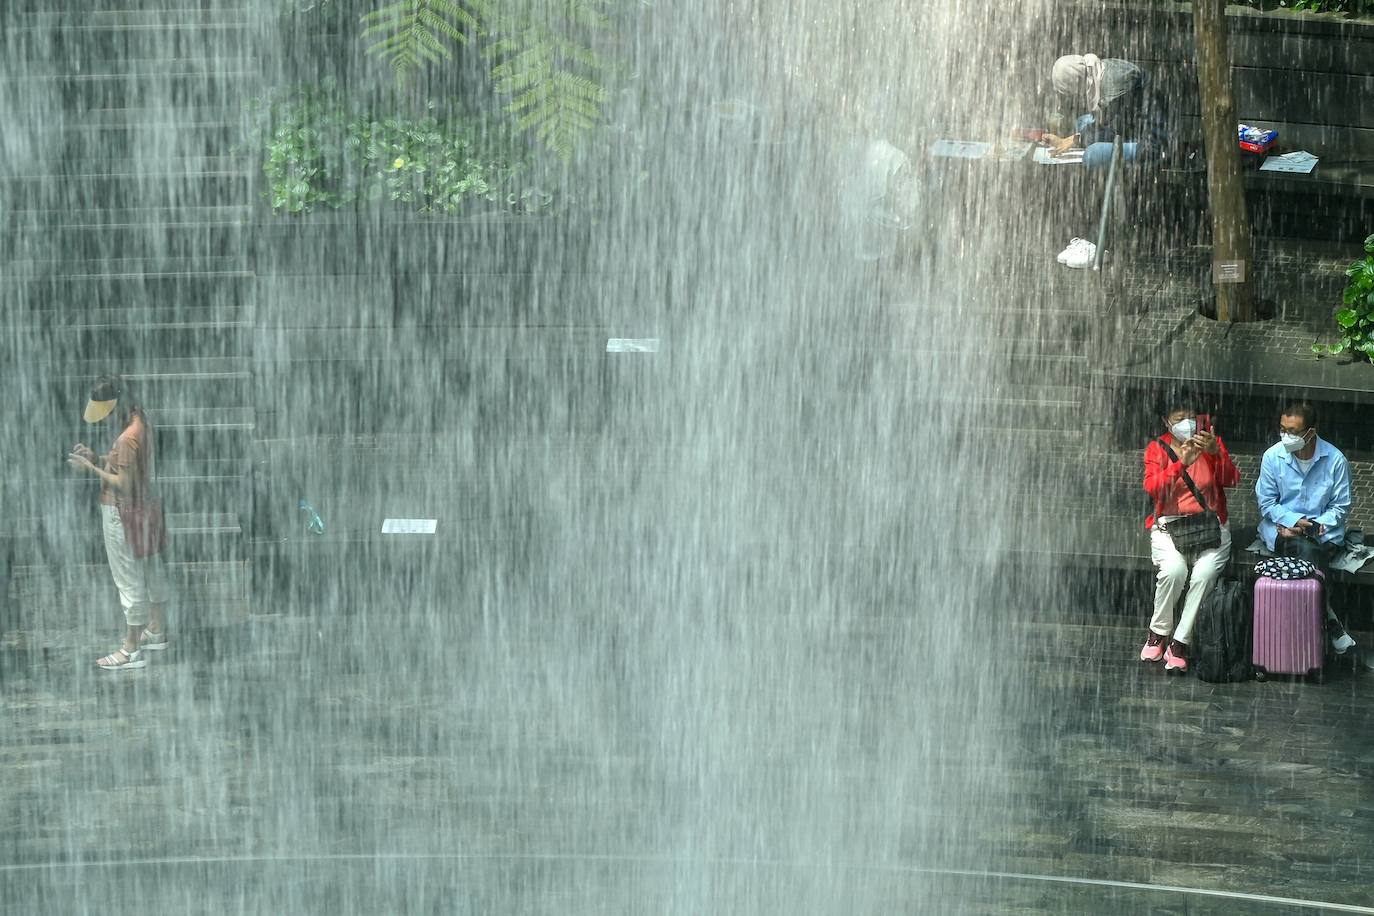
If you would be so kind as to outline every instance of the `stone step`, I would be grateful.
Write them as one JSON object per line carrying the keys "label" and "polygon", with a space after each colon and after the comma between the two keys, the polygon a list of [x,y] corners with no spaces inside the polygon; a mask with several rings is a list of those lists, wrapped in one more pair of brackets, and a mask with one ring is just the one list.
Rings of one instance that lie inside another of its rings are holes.
{"label": "stone step", "polygon": [[213,306],[240,307],[254,300],[255,274],[239,265],[216,263],[205,269],[198,269],[16,278],[0,273],[0,283],[7,301],[29,308],[61,309],[77,315],[87,306],[112,307],[128,302],[134,302],[167,307],[178,307],[188,302],[207,307]]}
{"label": "stone step", "polygon": [[159,206],[172,207],[185,203],[196,206],[219,205],[244,205],[252,202],[252,175],[250,169],[237,167],[173,175],[137,174],[112,175],[96,172],[65,176],[59,174],[0,179],[0,195],[6,195],[9,212],[26,216],[29,210],[49,211],[66,206],[76,209],[104,209],[113,212]]}
{"label": "stone step", "polygon": [[[177,99],[193,97],[200,105],[226,107],[242,102],[261,78],[260,71],[246,65],[232,70],[205,72],[189,67],[163,73],[137,73],[94,75],[67,74],[35,77],[16,75],[0,79],[0,92],[21,99],[20,112],[28,105],[41,104],[69,111],[79,111],[92,108],[129,107],[161,105],[165,109],[174,105]],[[30,111],[29,118],[38,113]]]}
{"label": "stone step", "polygon": [[89,332],[156,331],[179,329],[206,331],[220,328],[236,330],[252,326],[252,308],[246,305],[230,306],[198,306],[193,304],[179,307],[162,306],[88,307],[77,310],[68,308],[40,309],[28,312],[23,326],[49,328],[56,334]]}
{"label": "stone step", "polygon": [[137,270],[152,273],[164,273],[189,266],[218,264],[229,268],[242,268],[248,264],[253,246],[253,234],[248,226],[171,227],[145,225],[133,228],[39,229],[8,234],[0,244],[0,256],[7,260],[16,276],[50,276],[55,274],[108,272],[122,274]]}
{"label": "stone step", "polygon": [[[173,433],[186,435],[204,432],[221,431],[225,433],[251,433],[253,426],[253,407],[206,407],[168,408],[150,407],[149,409],[160,435],[165,436]],[[220,457],[213,455],[188,455],[188,458],[203,458]]]}
{"label": "stone step", "polygon": [[99,150],[87,160],[68,157],[39,162],[8,163],[3,178],[9,181],[71,181],[80,179],[135,178],[153,179],[199,175],[204,173],[251,172],[257,163],[256,156],[244,154],[215,153],[174,156],[160,150],[151,150],[146,155],[130,158],[120,158]]}
{"label": "stone step", "polygon": [[[40,513],[13,516],[8,524],[14,567],[43,567],[64,568],[73,564],[98,564],[104,562],[105,554],[94,490],[74,502],[70,502],[71,493],[47,494]],[[168,510],[166,516],[169,543],[176,546],[168,552],[167,560],[205,563],[243,561],[247,554],[238,514],[221,511],[183,512]]]}
{"label": "stone step", "polygon": [[961,418],[968,426],[982,434],[995,429],[1027,429],[1036,431],[1037,436],[1064,429],[1077,429],[1082,421],[1081,391],[1075,387],[1046,385],[1028,386],[1009,386],[969,398],[962,398]]}
{"label": "stone step", "polygon": [[227,273],[244,269],[247,258],[246,254],[206,253],[199,255],[192,251],[153,256],[131,255],[88,259],[77,258],[29,259],[16,258],[12,260],[14,280],[68,276],[81,277],[108,275],[117,277],[130,275],[157,276],[175,275],[191,268],[200,273]]}
{"label": "stone step", "polygon": [[12,18],[11,29],[17,32],[31,30],[46,33],[70,31],[85,32],[127,28],[160,31],[203,28],[215,25],[236,25],[243,28],[253,21],[252,6],[227,4],[215,6],[192,5],[176,6],[168,0],[120,0],[118,8],[78,10],[54,10],[42,0],[16,0],[9,12]]}
{"label": "stone step", "polygon": [[[106,358],[68,366],[29,363],[26,367],[9,366],[2,377],[20,410],[77,421],[93,380],[106,372],[119,371],[128,383],[135,398],[149,411],[153,423],[161,428],[227,425],[231,429],[251,429],[254,380],[248,357],[206,357],[199,359],[139,359],[137,353],[122,359],[111,349]],[[71,433],[63,431],[62,439]]]}
{"label": "stone step", "polygon": [[[244,356],[167,358],[135,354],[119,364],[116,370],[134,386],[145,407],[161,412],[171,408],[226,408],[249,404],[248,390],[252,377],[250,360]],[[101,374],[111,371],[109,358],[91,358],[58,367],[49,376],[56,391],[84,391]]]}
{"label": "stone step", "polygon": [[188,104],[169,107],[164,100],[143,105],[118,104],[93,106],[76,111],[53,110],[41,104],[44,100],[40,95],[29,104],[15,105],[14,116],[25,128],[43,136],[55,133],[110,130],[115,131],[150,132],[155,136],[167,136],[177,130],[193,134],[201,130],[212,131],[216,128],[239,128],[245,125],[242,99],[218,105]]}
{"label": "stone step", "polygon": [[[202,321],[182,319],[158,324],[124,324],[86,325],[75,328],[48,328],[42,331],[53,343],[90,357],[98,357],[105,366],[125,365],[145,354],[171,352],[198,353],[202,359],[241,359],[247,362],[252,356],[251,322],[241,321],[206,320]],[[222,375],[216,373],[216,379],[208,393],[221,394]],[[196,393],[188,395],[197,400],[204,396],[200,378],[196,378]]]}
{"label": "stone step", "polygon": [[[21,632],[8,635],[11,643],[18,641],[29,648],[90,647],[94,627],[117,622],[118,604],[113,598],[111,577],[107,563],[103,560],[57,566],[17,566],[7,598],[12,608],[20,610]],[[171,549],[163,564],[172,590],[168,604],[169,620],[174,623],[174,645],[182,645],[193,628],[224,625],[243,619],[249,611],[252,589],[252,568],[248,560],[188,562],[175,559]]]}
{"label": "stone step", "polygon": [[205,75],[240,72],[250,65],[257,68],[257,62],[240,55],[224,55],[215,53],[216,49],[208,44],[215,39],[200,33],[193,33],[204,39],[209,38],[195,54],[179,54],[175,47],[170,47],[157,54],[122,54],[110,57],[100,56],[102,41],[88,34],[77,37],[75,41],[62,41],[55,54],[25,61],[22,73],[0,78],[0,86],[11,80],[16,82],[68,78],[124,78],[149,79],[176,78],[186,74]]}
{"label": "stone step", "polygon": [[[248,459],[188,459],[166,454],[160,461],[157,471],[157,488],[167,508],[181,513],[202,514],[224,513],[229,507],[247,505],[251,497],[251,466]],[[90,481],[61,468],[58,476],[46,479],[36,478],[34,482],[42,490],[51,492],[64,491],[74,500],[90,490]]]}
{"label": "stone step", "polygon": [[24,177],[58,172],[63,175],[141,174],[150,176],[173,175],[210,170],[217,167],[232,167],[256,171],[262,166],[262,151],[257,146],[244,146],[241,130],[222,129],[220,136],[180,129],[173,125],[159,130],[148,128],[135,131],[112,132],[108,130],[76,132],[52,132],[42,140],[45,161],[37,163],[7,162],[0,168],[7,177]]}
{"label": "stone step", "polygon": [[[12,598],[32,598],[92,590],[107,593],[110,586],[108,563],[101,561],[75,563],[59,566],[16,565],[12,568],[10,594]],[[170,581],[180,591],[193,588],[197,597],[228,597],[246,592],[248,585],[249,567],[244,560],[222,561],[184,561],[171,558],[169,550],[169,557],[164,559],[164,567]]]}
{"label": "stone step", "polygon": [[[106,159],[130,159],[152,150],[162,159],[215,155],[244,145],[247,125],[241,119],[227,115],[220,119],[200,121],[190,116],[169,120],[166,114],[138,113],[131,117],[121,111],[111,123],[61,118],[33,119],[24,125],[24,131],[31,142],[46,150],[55,151],[66,162],[100,162]],[[259,162],[260,150],[248,145],[243,149]],[[16,167],[12,164],[5,167],[13,171]]]}
{"label": "stone step", "polygon": [[150,228],[169,229],[191,229],[248,224],[261,215],[261,210],[252,203],[203,206],[141,207],[114,211],[107,208],[81,209],[62,207],[49,210],[31,210],[5,215],[5,228],[11,232],[42,227],[45,231],[62,230],[145,230]]}

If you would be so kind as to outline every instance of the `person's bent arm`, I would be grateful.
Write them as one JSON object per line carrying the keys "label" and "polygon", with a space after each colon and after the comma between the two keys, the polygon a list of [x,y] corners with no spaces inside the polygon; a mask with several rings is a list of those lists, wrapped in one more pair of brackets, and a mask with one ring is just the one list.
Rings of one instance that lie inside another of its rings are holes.
{"label": "person's bent arm", "polygon": [[128,490],[129,476],[127,469],[121,468],[116,471],[107,471],[97,466],[87,458],[74,452],[68,461],[69,465],[75,469],[88,472],[96,476],[121,495],[126,495]]}
{"label": "person's bent arm", "polygon": [[127,495],[128,475],[127,471],[112,472],[104,470],[92,464],[90,469],[105,483],[121,495]]}
{"label": "person's bent arm", "polygon": [[1333,491],[1329,502],[1325,510],[1313,519],[1317,524],[1329,529],[1342,526],[1349,513],[1352,502],[1351,493],[1351,479],[1348,463],[1342,458],[1333,469]]}
{"label": "person's bent arm", "polygon": [[1209,431],[1198,432],[1193,441],[1200,446],[1217,485],[1222,488],[1228,488],[1237,485],[1240,480],[1240,473],[1220,438]]}
{"label": "person's bent arm", "polygon": [[1155,442],[1151,442],[1144,452],[1144,490],[1157,502],[1162,501],[1172,485],[1180,478],[1184,466],[1181,460],[1170,458],[1162,446]]}
{"label": "person's bent arm", "polygon": [[1285,508],[1279,501],[1279,491],[1277,477],[1277,470],[1274,466],[1274,460],[1267,457],[1262,462],[1259,477],[1256,486],[1256,493],[1261,515],[1278,526],[1284,528],[1294,528],[1301,519],[1301,514]]}
{"label": "person's bent arm", "polygon": [[1216,438],[1217,453],[1214,457],[1214,464],[1213,469],[1218,485],[1225,489],[1237,486],[1241,481],[1241,475],[1239,470],[1222,441]]}

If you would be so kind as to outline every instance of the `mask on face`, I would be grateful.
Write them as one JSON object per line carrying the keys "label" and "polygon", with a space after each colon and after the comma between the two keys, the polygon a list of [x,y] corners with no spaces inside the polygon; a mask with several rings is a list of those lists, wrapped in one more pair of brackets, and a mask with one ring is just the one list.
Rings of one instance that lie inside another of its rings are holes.
{"label": "mask on face", "polygon": [[1197,430],[1197,423],[1195,419],[1185,419],[1173,425],[1170,429],[1170,431],[1175,441],[1181,443],[1186,441],[1194,436]]}
{"label": "mask on face", "polygon": [[1303,449],[1307,443],[1305,435],[1296,435],[1285,432],[1281,432],[1280,437],[1280,441],[1284,448],[1290,453],[1295,453]]}

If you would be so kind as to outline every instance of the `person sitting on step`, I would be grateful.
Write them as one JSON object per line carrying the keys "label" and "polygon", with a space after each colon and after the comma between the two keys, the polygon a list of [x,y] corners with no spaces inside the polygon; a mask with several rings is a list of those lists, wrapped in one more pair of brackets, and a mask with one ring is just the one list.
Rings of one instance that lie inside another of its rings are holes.
{"label": "person sitting on step", "polygon": [[[1144,452],[1144,489],[1154,501],[1154,512],[1145,523],[1151,539],[1151,560],[1157,571],[1152,617],[1140,658],[1146,662],[1165,661],[1165,670],[1176,674],[1188,671],[1188,645],[1198,610],[1230,558],[1231,537],[1227,528],[1227,504],[1224,489],[1239,485],[1241,476],[1220,438],[1209,429],[1200,429],[1197,412],[1191,402],[1179,399],[1163,419],[1166,433],[1149,443]],[[1219,522],[1219,544],[1209,549],[1181,551],[1168,530],[1168,523],[1209,510],[1215,513]],[[1174,609],[1183,594],[1183,607],[1175,627]]]}
{"label": "person sitting on step", "polygon": [[[1309,560],[1321,571],[1324,579],[1329,577],[1330,564],[1344,548],[1345,522],[1351,507],[1351,476],[1348,461],[1338,449],[1317,434],[1317,410],[1309,402],[1299,401],[1285,407],[1280,418],[1280,441],[1267,449],[1262,458],[1256,490],[1261,518],[1257,529],[1267,548],[1277,555]],[[1327,634],[1336,653],[1343,654],[1355,645],[1327,601]]]}
{"label": "person sitting on step", "polygon": [[1131,61],[1087,55],[1062,55],[1052,66],[1051,81],[1060,109],[1052,120],[1052,128],[1068,132],[1062,137],[1050,132],[1042,138],[1053,156],[1061,155],[1076,147],[1083,147],[1083,164],[1090,168],[1106,167],[1110,163],[1114,139],[1122,138],[1122,162],[1158,165],[1168,149],[1167,118],[1162,100],[1151,89],[1145,71]]}
{"label": "person sitting on step", "polygon": [[[1053,65],[1051,79],[1059,110],[1049,119],[1052,131],[1041,138],[1052,157],[1059,157],[1080,146],[1083,150],[1082,163],[1086,169],[1108,168],[1112,160],[1115,139],[1122,140],[1122,162],[1139,166],[1161,165],[1168,153],[1170,131],[1166,107],[1161,97],[1150,88],[1146,71],[1130,61],[1088,54],[1060,56]],[[1075,236],[1056,259],[1069,268],[1083,269],[1092,265],[1097,257],[1096,242]]]}

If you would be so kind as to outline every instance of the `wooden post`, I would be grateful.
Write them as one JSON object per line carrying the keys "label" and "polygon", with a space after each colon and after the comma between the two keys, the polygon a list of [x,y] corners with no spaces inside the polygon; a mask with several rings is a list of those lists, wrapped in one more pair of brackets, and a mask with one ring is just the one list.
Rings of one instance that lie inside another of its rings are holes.
{"label": "wooden post", "polygon": [[1218,322],[1256,320],[1252,257],[1251,230],[1241,173],[1237,137],[1237,121],[1231,78],[1224,0],[1194,0],[1196,62],[1208,175],[1208,191],[1212,221],[1213,262],[1241,262],[1240,282],[1214,282]]}

